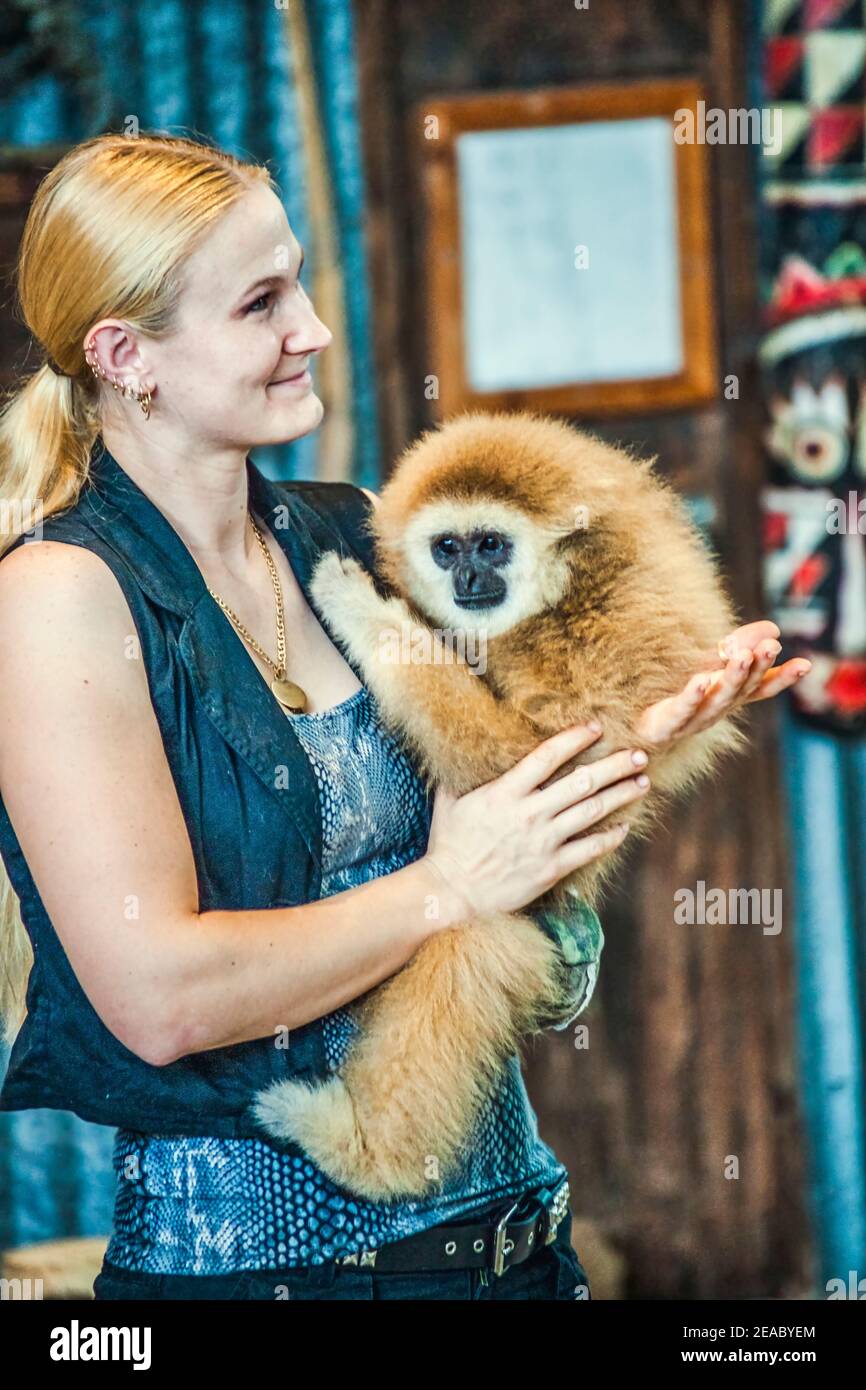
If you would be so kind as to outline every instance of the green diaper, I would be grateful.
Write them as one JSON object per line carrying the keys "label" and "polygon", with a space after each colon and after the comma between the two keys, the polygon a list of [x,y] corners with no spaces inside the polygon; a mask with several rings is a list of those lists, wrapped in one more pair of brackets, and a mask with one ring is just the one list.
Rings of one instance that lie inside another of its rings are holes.
{"label": "green diaper", "polygon": [[565,1029],[580,1015],[590,1002],[598,977],[601,953],[604,945],[604,936],[598,915],[584,900],[575,896],[573,900],[573,908],[558,912],[540,911],[533,914],[538,926],[557,944],[565,969],[570,998],[566,1014],[550,1021],[547,1025],[558,1031]]}

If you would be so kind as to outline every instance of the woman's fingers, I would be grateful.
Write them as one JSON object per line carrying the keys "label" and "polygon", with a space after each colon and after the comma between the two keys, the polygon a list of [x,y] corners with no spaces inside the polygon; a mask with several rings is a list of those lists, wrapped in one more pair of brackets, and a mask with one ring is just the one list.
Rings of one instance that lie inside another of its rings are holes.
{"label": "woman's fingers", "polygon": [[720,650],[725,649],[722,656],[729,656],[738,648],[746,647],[753,649],[761,642],[768,639],[773,640],[780,638],[780,629],[775,623],[769,620],[758,620],[736,629],[725,637],[720,644]]}
{"label": "woman's fingers", "polygon": [[[743,666],[739,666],[729,681],[720,679],[696,712],[694,720],[688,727],[688,732],[698,732],[709,726],[735,705],[754,702],[775,696],[796,683],[811,667],[811,662],[804,658],[793,659],[776,668],[771,665],[781,647],[773,641]],[[743,670],[747,673],[744,680],[740,674]],[[725,674],[729,671],[734,662],[728,665]]]}
{"label": "woman's fingers", "polygon": [[[625,749],[609,755],[590,764],[582,765],[534,794],[529,800],[530,811],[551,817],[573,806],[576,802],[590,797],[604,788],[623,779],[636,776],[640,769],[646,766],[648,756],[640,749]],[[635,754],[639,755],[640,761],[635,761]]]}
{"label": "woman's fingers", "polygon": [[556,860],[557,881],[567,875],[610,852],[624,840],[628,829],[627,823],[623,822],[609,829],[566,842],[562,845],[557,853]]}
{"label": "woman's fingers", "polygon": [[[694,679],[699,696],[697,707],[693,709],[690,718],[675,731],[677,736],[696,733],[703,731],[736,706],[774,697],[797,682],[811,669],[811,662],[804,658],[793,659],[778,667],[771,666],[777,652],[769,650],[745,665],[746,680],[742,678],[742,666],[734,671],[732,677],[724,679],[732,663],[726,669],[725,673],[704,673]],[[654,740],[641,729],[641,737],[649,746]],[[701,693],[706,687],[707,678],[711,682],[707,696]]]}
{"label": "woman's fingers", "polygon": [[768,641],[762,641],[753,648],[751,664],[747,668],[746,678],[740,687],[738,698],[745,699],[758,688],[765,672],[772,666],[772,662],[781,650],[781,643],[772,639]]}
{"label": "woman's fingers", "polygon": [[779,667],[775,667],[765,673],[755,693],[750,694],[748,702],[754,702],[773,697],[793,685],[804,676],[811,668],[812,663],[806,658],[793,658]]}
{"label": "woman's fingers", "polygon": [[[755,653],[747,648],[728,661],[722,670],[709,673],[702,673],[697,677],[693,688],[699,697],[699,703],[693,711],[692,717],[676,730],[677,734],[696,732],[718,720],[729,708],[742,699],[755,659]],[[766,670],[766,661],[759,665],[759,674]]]}
{"label": "woman's fingers", "polygon": [[545,740],[499,778],[498,782],[511,793],[519,796],[528,794],[539,787],[563,764],[597,740],[601,731],[600,725],[593,727],[589,724],[573,726]]}
{"label": "woman's fingers", "polygon": [[628,805],[646,795],[650,785],[650,779],[645,773],[618,783],[565,809],[553,818],[552,825],[558,845],[581,833],[621,807]]}

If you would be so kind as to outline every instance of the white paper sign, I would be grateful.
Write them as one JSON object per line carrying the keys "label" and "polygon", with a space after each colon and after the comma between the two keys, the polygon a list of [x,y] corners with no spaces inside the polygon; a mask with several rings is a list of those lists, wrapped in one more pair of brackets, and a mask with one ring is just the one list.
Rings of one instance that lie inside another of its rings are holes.
{"label": "white paper sign", "polygon": [[462,257],[465,368],[468,384],[476,392],[667,376],[683,370],[673,121],[660,117],[461,134],[456,140]]}

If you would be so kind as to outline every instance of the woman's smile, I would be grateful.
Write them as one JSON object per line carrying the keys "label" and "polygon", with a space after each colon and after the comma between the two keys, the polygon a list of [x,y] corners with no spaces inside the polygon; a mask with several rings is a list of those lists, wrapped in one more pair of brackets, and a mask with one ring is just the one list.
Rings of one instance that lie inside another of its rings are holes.
{"label": "woman's smile", "polygon": [[268,389],[275,389],[281,391],[305,390],[312,385],[312,377],[309,368],[305,368],[304,370],[293,376],[268,383]]}

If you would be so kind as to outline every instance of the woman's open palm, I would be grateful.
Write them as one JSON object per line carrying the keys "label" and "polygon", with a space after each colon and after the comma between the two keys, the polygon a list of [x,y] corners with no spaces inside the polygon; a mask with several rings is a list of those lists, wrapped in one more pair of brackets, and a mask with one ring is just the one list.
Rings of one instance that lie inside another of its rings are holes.
{"label": "woman's open palm", "polygon": [[705,669],[693,676],[680,693],[657,702],[644,711],[636,727],[636,740],[649,751],[705,729],[737,707],[747,703],[772,698],[791,686],[809,671],[811,664],[806,658],[793,658],[777,668],[772,664],[781,649],[779,628],[769,620],[759,620],[736,629],[719,643],[718,654],[708,659],[708,667],[715,660],[715,669]]}

